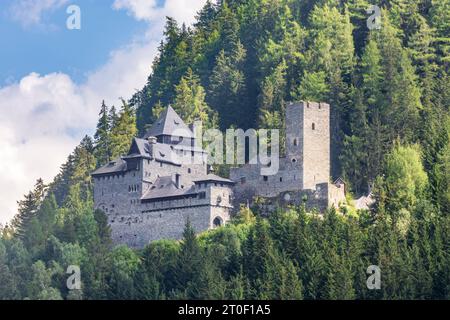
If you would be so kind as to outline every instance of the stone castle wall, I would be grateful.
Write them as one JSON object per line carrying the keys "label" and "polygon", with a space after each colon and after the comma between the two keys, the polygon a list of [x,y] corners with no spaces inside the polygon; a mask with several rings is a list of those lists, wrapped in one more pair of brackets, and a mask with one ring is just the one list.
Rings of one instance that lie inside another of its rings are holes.
{"label": "stone castle wall", "polygon": [[311,208],[318,208],[322,210],[332,204],[338,207],[338,202],[345,198],[344,191],[329,183],[330,175],[330,105],[322,103],[301,102],[290,105],[286,109],[286,157],[280,158],[280,165],[278,173],[272,176],[261,176],[261,165],[252,165],[248,164],[238,168],[231,168],[230,173],[230,179],[236,182],[234,207],[238,210],[240,204],[250,202],[256,197],[264,197],[281,204],[282,201],[276,201],[281,193],[281,200],[286,192],[296,195],[301,199],[306,195],[308,200],[307,206]]}
{"label": "stone castle wall", "polygon": [[323,212],[328,208],[332,207],[339,208],[340,204],[345,200],[344,186],[339,187],[329,183],[317,184],[316,190],[299,190],[282,192],[275,197],[264,198],[260,204],[250,203],[251,206],[256,205],[263,214],[268,215],[279,208],[287,208],[290,206],[299,206],[305,204],[306,209],[309,211],[315,210],[319,212]]}
{"label": "stone castle wall", "polygon": [[228,187],[217,186],[213,183],[205,183],[195,186],[195,192],[204,192],[204,198],[196,197],[144,202],[140,200],[146,186],[152,186],[148,183],[142,183],[142,176],[145,176],[146,170],[152,170],[155,180],[158,175],[168,175],[172,173],[179,173],[182,167],[165,164],[161,167],[155,162],[149,162],[147,166],[143,164],[144,170],[131,171],[118,175],[95,178],[94,193],[96,208],[104,211],[107,216],[111,231],[114,244],[125,244],[134,248],[141,248],[152,241],[162,239],[181,239],[188,218],[194,228],[198,233],[214,227],[214,219],[219,218],[221,224],[229,221],[232,208],[232,190]]}
{"label": "stone castle wall", "polygon": [[101,209],[107,214],[114,214],[120,212],[125,212],[134,213],[138,211],[138,206],[142,193],[141,173],[138,171],[129,171],[122,174],[117,174],[94,178],[94,202],[97,209]]}
{"label": "stone castle wall", "polygon": [[303,120],[303,155],[303,189],[314,189],[317,184],[325,183],[329,182],[331,174],[330,155],[330,107],[328,104],[320,103],[305,102],[302,109],[304,113]]}
{"label": "stone castle wall", "polygon": [[136,214],[124,214],[108,217],[112,232],[111,236],[115,244],[126,244],[133,248],[141,248],[153,241],[164,239],[173,239],[178,240],[182,238],[183,232],[188,218],[196,233],[205,231],[214,227],[213,220],[219,217],[223,223],[230,219],[230,209],[225,207],[212,207],[208,205],[197,205],[199,206],[184,207],[178,208],[174,206],[171,208]]}

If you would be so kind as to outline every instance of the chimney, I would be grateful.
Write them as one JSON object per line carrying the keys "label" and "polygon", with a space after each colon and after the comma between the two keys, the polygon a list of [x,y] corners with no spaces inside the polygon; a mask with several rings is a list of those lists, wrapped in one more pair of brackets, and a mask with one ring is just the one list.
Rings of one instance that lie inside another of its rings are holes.
{"label": "chimney", "polygon": [[177,173],[178,174],[173,174],[172,177],[174,183],[177,189],[180,189],[181,188],[181,184],[180,179],[181,179],[181,175]]}
{"label": "chimney", "polygon": [[155,146],[157,143],[157,138],[153,136],[151,136],[147,138],[149,145],[149,149],[148,151],[151,157],[154,158],[155,158]]}

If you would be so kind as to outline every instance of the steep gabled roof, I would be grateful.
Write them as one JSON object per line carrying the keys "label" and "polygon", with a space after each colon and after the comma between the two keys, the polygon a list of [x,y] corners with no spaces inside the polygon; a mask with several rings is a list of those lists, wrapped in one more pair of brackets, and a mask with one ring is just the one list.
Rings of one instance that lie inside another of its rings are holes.
{"label": "steep gabled roof", "polygon": [[189,138],[194,138],[194,134],[192,132],[171,106],[170,106],[164,110],[157,121],[153,125],[147,132],[143,138],[147,139],[152,136],[154,137],[165,136],[173,136]]}
{"label": "steep gabled roof", "polygon": [[140,139],[136,138],[133,138],[131,146],[129,152],[128,151],[127,157],[138,156],[150,156],[150,152],[148,146],[148,142],[145,140]]}
{"label": "steep gabled roof", "polygon": [[114,160],[92,172],[91,176],[100,176],[104,175],[117,174],[126,172],[127,168],[126,160],[125,162],[122,158],[118,158]]}
{"label": "steep gabled roof", "polygon": [[[174,164],[175,165],[181,165],[181,161],[179,157],[176,153],[174,147],[170,145],[158,143],[151,145],[148,141],[141,139],[137,138],[133,138],[133,142],[127,155],[121,158],[124,159],[139,158],[155,159],[156,161]],[[152,149],[153,147],[153,153]]]}
{"label": "steep gabled roof", "polygon": [[164,199],[171,198],[180,198],[192,196],[196,195],[195,191],[189,186],[185,188],[177,188],[171,176],[164,176],[158,178],[152,186],[144,195],[141,200],[149,202],[149,201],[154,200]]}

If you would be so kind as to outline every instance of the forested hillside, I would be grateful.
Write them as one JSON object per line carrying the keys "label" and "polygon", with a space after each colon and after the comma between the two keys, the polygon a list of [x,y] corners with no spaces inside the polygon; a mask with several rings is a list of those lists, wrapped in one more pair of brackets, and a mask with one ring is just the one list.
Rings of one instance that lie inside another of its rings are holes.
{"label": "forested hillside", "polygon": [[[0,299],[245,299],[450,299],[450,293],[450,54],[450,0],[398,0],[381,2],[381,28],[370,30],[367,26],[369,2],[365,0],[222,0],[217,2],[208,1],[193,27],[187,28],[168,18],[163,39],[146,85],[118,109],[102,104],[95,137],[84,138],[62,167],[59,175],[48,186],[40,179],[35,188],[20,201],[18,214],[11,224],[0,229]],[[196,237],[188,224],[183,241],[159,241],[138,252],[122,246],[112,248],[105,214],[93,209],[91,171],[126,152],[132,137],[141,134],[170,103],[186,122],[201,118],[208,127],[283,128],[285,102],[295,100],[325,101],[332,106],[332,168],[334,177],[342,176],[348,185],[349,199],[373,191],[376,203],[371,211],[356,211],[350,206],[330,211],[321,216],[298,207],[278,212],[267,219],[260,217],[257,208],[243,208],[231,224]],[[66,285],[68,265],[78,265],[81,269],[82,289],[69,291]],[[382,276],[381,290],[368,290],[366,268],[371,265],[379,265]]]}

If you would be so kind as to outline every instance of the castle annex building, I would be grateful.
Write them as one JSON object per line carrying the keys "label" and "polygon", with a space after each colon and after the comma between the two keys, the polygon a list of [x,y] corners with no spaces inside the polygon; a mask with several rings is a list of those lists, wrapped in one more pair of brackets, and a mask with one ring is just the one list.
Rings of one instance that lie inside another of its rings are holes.
{"label": "castle annex building", "polygon": [[208,173],[208,155],[203,149],[197,146],[192,126],[187,126],[171,107],[167,108],[142,139],[137,138],[133,140],[128,154],[113,161],[93,172],[95,208],[103,210],[107,216],[112,232],[113,241],[118,244],[124,244],[140,249],[152,241],[162,239],[180,239],[188,218],[196,231],[200,232],[220,226],[229,221],[233,208],[239,208],[239,204],[250,204],[257,196],[267,200],[265,206],[268,212],[279,206],[284,206],[306,202],[307,207],[323,210],[332,205],[337,207],[341,201],[345,201],[345,186],[341,180],[330,184],[330,105],[322,103],[300,102],[286,106],[286,156],[280,159],[280,167],[277,174],[270,176],[261,176],[261,165],[245,165],[239,168],[232,168],[228,179]]}
{"label": "castle annex building", "polygon": [[247,164],[239,168],[231,168],[230,178],[237,183],[234,189],[236,196],[235,203],[241,203],[250,202],[257,197],[264,198],[263,210],[269,212],[278,207],[286,207],[290,205],[298,205],[305,203],[308,209],[316,209],[322,211],[332,206],[338,208],[340,203],[345,201],[345,186],[343,181],[339,179],[333,183],[330,182],[331,175],[330,158],[330,105],[325,103],[305,102],[290,103],[286,108],[286,117],[285,121],[286,131],[286,155],[279,159],[279,169],[277,175],[267,176],[261,175],[261,164]]}

